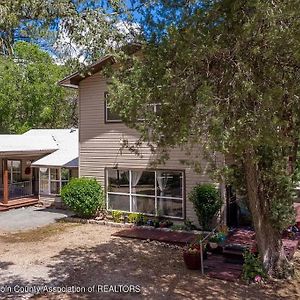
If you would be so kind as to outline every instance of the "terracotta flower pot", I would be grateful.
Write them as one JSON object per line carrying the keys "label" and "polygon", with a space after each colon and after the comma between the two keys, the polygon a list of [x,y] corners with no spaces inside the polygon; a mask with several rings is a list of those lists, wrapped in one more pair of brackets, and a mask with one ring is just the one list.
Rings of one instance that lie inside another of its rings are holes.
{"label": "terracotta flower pot", "polygon": [[201,264],[200,251],[192,252],[188,251],[184,251],[183,254],[184,261],[188,269],[195,270],[199,269],[201,268]]}

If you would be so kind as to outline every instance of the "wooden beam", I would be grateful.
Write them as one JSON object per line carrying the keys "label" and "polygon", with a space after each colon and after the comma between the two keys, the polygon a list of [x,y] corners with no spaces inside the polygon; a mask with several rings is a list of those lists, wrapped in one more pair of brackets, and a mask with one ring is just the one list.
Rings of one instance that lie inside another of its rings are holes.
{"label": "wooden beam", "polygon": [[8,175],[8,166],[7,159],[4,159],[3,162],[3,204],[8,204],[9,196],[9,192]]}

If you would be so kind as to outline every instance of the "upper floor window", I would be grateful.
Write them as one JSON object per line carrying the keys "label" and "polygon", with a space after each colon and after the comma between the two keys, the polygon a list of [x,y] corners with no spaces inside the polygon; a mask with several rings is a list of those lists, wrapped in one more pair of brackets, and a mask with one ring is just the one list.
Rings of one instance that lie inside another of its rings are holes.
{"label": "upper floor window", "polygon": [[161,103],[153,103],[149,104],[149,106],[154,113],[158,115],[160,114],[161,110]]}
{"label": "upper floor window", "polygon": [[122,122],[122,121],[118,114],[117,114],[111,110],[109,103],[109,93],[107,92],[104,93],[105,105],[105,122]]}
{"label": "upper floor window", "polygon": [[[118,123],[122,122],[122,121],[119,115],[111,110],[111,108],[109,104],[109,93],[107,92],[104,93],[105,105],[105,122],[110,123]],[[152,103],[147,105],[155,114],[159,115],[161,111],[161,103]],[[141,117],[142,118],[138,118],[138,121],[142,121],[145,120]]]}

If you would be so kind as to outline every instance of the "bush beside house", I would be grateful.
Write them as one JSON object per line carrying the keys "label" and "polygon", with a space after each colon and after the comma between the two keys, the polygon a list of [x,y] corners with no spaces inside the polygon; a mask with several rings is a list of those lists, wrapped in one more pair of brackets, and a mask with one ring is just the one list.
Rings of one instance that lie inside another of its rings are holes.
{"label": "bush beside house", "polygon": [[189,200],[193,203],[198,219],[199,223],[203,230],[211,230],[213,218],[215,217],[220,210],[222,205],[222,201],[219,190],[217,189],[215,185],[211,184],[200,184],[195,186],[192,190],[189,195]]}
{"label": "bush beside house", "polygon": [[105,202],[103,189],[99,183],[95,179],[87,178],[74,178],[62,189],[61,196],[63,202],[80,217],[89,218],[95,216],[98,211],[104,208],[104,204]]}

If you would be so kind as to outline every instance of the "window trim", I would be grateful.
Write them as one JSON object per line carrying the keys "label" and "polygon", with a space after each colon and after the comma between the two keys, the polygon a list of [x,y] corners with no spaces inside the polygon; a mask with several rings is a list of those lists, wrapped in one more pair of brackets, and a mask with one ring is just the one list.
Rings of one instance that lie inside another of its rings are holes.
{"label": "window trim", "polygon": [[[121,211],[125,213],[139,213],[132,211],[132,196],[138,196],[151,198],[155,199],[155,214],[144,213],[142,212],[140,213],[147,216],[156,217],[158,216],[158,202],[159,198],[167,199],[172,200],[182,200],[182,216],[180,217],[165,215],[161,215],[162,217],[171,219],[182,220],[186,220],[186,187],[185,189],[186,181],[186,177],[185,170],[179,169],[141,169],[133,168],[133,169],[122,167],[120,168],[106,167],[104,168],[105,176],[104,180],[105,182],[106,208],[109,211]],[[182,198],[174,197],[170,197],[166,196],[160,197],[157,194],[157,171],[170,172],[180,172],[182,175]],[[132,194],[131,189],[132,189],[131,184],[131,171],[147,171],[155,173],[155,195],[137,194]],[[125,193],[111,192],[108,191],[108,181],[109,179],[108,174],[108,170],[118,170],[129,171],[129,193]],[[130,207],[130,211],[126,211],[113,209],[109,209],[108,196],[109,194],[118,195],[129,196]]]}
{"label": "window trim", "polygon": [[[47,195],[52,196],[59,196],[61,192],[63,182],[69,182],[71,179],[72,178],[71,173],[69,168],[65,168],[69,170],[69,177],[68,181],[66,180],[62,180],[61,171],[62,171],[62,167],[42,167],[45,168],[48,170],[48,179],[41,179],[41,168],[39,168],[39,194],[45,196]],[[51,193],[51,183],[56,183],[59,182],[59,193]],[[59,179],[51,179],[51,169],[58,169],[59,171]],[[43,192],[42,194],[41,191],[41,182],[47,182],[48,186],[48,190],[47,193]]]}
{"label": "window trim", "polygon": [[109,92],[108,94],[107,90],[105,93],[104,91],[104,122],[107,123],[123,123],[123,121],[121,119],[117,120],[109,120],[108,117],[108,111],[107,111],[109,108],[107,103],[108,99]]}
{"label": "window trim", "polygon": [[[107,102],[108,100],[108,96],[109,94],[106,90],[104,93],[104,123],[123,123],[122,119],[118,119],[110,120],[108,118],[108,111],[107,111],[109,108]],[[158,114],[158,107],[161,107],[162,104],[159,102],[155,103],[152,103],[148,104],[147,103],[148,107],[152,107],[154,113],[157,114]],[[139,122],[145,121],[143,120],[145,119],[142,118],[138,119],[138,121]]]}
{"label": "window trim", "polygon": [[[60,193],[62,184],[61,183],[61,168],[56,168],[50,167],[49,170],[49,195],[59,195]],[[52,193],[51,191],[51,187],[52,183],[59,183],[59,193]],[[55,170],[55,173],[58,169],[58,179],[52,179],[51,176],[51,170]]]}
{"label": "window trim", "polygon": [[12,163],[10,167],[8,167],[8,174],[10,182],[10,184],[13,184],[14,183],[13,180],[13,175],[16,174],[20,174],[20,181],[14,182],[16,183],[21,182],[22,182],[22,160],[18,159],[8,159],[7,162],[8,164],[8,162],[20,162],[20,168],[18,172],[14,172],[13,167],[13,163]]}

